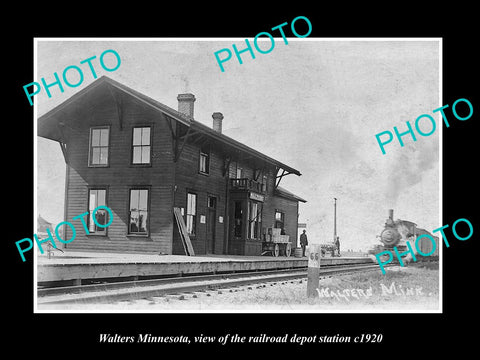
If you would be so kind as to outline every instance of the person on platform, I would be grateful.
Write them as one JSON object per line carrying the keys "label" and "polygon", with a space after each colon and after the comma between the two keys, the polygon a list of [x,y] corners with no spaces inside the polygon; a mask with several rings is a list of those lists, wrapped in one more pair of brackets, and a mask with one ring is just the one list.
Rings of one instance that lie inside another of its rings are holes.
{"label": "person on platform", "polygon": [[302,257],[305,257],[305,252],[307,244],[308,246],[308,241],[306,233],[306,230],[303,230],[303,232],[300,236],[300,244],[302,248]]}
{"label": "person on platform", "polygon": [[335,246],[338,253],[339,258],[340,256],[340,245],[339,236],[336,237]]}

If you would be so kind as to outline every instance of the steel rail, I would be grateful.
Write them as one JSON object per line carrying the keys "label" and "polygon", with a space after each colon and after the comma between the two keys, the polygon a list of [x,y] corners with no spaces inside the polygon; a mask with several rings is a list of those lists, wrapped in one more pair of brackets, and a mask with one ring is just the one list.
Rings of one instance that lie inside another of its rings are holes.
{"label": "steel rail", "polygon": [[[196,292],[268,282],[276,282],[307,277],[306,267],[302,269],[292,269],[276,270],[248,273],[206,275],[160,279],[89,285],[85,285],[61,288],[43,289],[38,290],[44,295],[37,298],[38,305],[47,304],[90,303],[101,303],[126,300],[134,300],[143,298],[156,297],[172,294],[176,294]],[[320,277],[327,277],[336,274],[347,274],[362,271],[366,271],[378,269],[378,265],[374,264],[356,265],[331,266],[320,269]]]}

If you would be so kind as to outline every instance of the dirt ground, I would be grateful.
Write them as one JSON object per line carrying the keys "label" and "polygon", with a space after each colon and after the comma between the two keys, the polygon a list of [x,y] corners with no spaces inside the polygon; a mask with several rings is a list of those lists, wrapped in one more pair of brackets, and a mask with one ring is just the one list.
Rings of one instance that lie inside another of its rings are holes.
{"label": "dirt ground", "polygon": [[123,301],[111,304],[80,304],[70,306],[64,310],[104,312],[244,312],[312,313],[317,312],[346,312],[350,313],[377,312],[440,312],[439,270],[437,265],[417,265],[406,267],[390,267],[384,276],[378,270],[349,275],[337,275],[333,277],[321,279],[316,298],[307,298],[306,293],[307,283],[305,279],[272,283],[267,283],[201,292],[165,296],[139,300]]}

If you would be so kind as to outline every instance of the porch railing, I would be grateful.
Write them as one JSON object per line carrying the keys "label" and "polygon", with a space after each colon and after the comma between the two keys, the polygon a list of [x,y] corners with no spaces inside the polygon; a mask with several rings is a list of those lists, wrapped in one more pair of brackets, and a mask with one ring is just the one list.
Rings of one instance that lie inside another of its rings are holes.
{"label": "porch railing", "polygon": [[266,184],[263,184],[248,178],[238,178],[236,179],[230,179],[230,188],[233,189],[249,190],[264,194],[265,192],[266,194]]}

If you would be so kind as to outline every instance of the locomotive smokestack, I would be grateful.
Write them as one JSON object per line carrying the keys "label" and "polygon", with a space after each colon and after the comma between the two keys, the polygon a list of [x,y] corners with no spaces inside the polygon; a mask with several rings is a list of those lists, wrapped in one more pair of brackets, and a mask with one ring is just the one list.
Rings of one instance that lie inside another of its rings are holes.
{"label": "locomotive smokestack", "polygon": [[389,209],[388,214],[389,212],[389,219],[393,221],[393,212],[394,210],[393,209]]}

